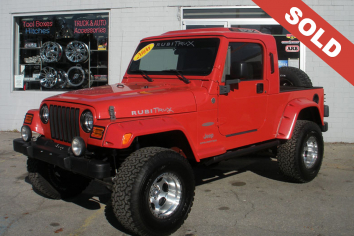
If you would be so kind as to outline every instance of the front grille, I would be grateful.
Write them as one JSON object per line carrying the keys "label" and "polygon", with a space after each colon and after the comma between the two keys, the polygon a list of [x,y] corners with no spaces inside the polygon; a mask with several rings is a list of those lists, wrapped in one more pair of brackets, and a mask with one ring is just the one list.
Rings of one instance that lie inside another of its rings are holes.
{"label": "front grille", "polygon": [[80,136],[79,119],[80,109],[62,106],[50,105],[50,122],[51,138],[62,141],[71,143],[73,137]]}

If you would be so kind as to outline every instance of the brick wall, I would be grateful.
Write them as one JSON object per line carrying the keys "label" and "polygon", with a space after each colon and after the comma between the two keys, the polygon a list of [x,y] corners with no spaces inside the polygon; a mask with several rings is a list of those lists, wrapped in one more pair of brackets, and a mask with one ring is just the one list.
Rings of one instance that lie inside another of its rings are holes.
{"label": "brick wall", "polygon": [[[120,81],[127,67],[129,61],[140,39],[147,36],[157,35],[167,31],[180,29],[179,11],[181,6],[187,7],[226,6],[251,6],[255,4],[250,0],[217,1],[197,0],[164,1],[160,0],[148,1],[85,0],[49,0],[45,1],[35,0],[30,1],[22,0],[3,1],[0,11],[0,48],[1,52],[0,63],[0,110],[0,130],[19,130],[22,124],[25,113],[28,109],[37,108],[43,98],[57,94],[53,92],[44,92],[36,91],[12,92],[13,45],[12,13],[38,13],[52,11],[58,12],[69,10],[81,11],[88,10],[110,9],[109,83],[112,84]],[[352,86],[319,58],[309,50],[306,50],[306,71],[310,76],[315,86],[324,86],[326,94],[326,102],[330,107],[330,117],[326,119],[329,123],[329,131],[324,134],[325,141],[336,142],[354,142],[354,101],[354,87]],[[354,18],[351,14],[354,10],[354,0],[303,0],[312,8],[351,41],[354,42]]]}

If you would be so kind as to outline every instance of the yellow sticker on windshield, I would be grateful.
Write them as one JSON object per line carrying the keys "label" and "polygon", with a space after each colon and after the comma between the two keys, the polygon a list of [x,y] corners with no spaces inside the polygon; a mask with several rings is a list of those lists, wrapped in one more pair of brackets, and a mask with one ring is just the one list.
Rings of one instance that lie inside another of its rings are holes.
{"label": "yellow sticker on windshield", "polygon": [[145,56],[153,49],[154,45],[154,43],[152,43],[148,45],[143,48],[135,55],[133,59],[134,61],[138,61],[139,60]]}

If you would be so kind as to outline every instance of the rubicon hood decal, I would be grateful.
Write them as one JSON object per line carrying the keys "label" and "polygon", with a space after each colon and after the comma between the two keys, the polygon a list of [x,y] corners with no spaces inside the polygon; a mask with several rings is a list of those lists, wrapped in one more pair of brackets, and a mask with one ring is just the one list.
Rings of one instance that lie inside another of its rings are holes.
{"label": "rubicon hood decal", "polygon": [[155,114],[162,113],[174,113],[174,110],[173,112],[172,107],[163,108],[155,107],[156,108],[148,109],[134,111],[130,112],[132,113],[132,116],[141,115]]}

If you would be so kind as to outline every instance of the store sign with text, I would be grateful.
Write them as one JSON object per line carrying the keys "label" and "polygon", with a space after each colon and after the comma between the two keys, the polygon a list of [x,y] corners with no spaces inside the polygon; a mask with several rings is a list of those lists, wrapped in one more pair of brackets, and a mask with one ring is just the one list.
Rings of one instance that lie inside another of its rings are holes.
{"label": "store sign with text", "polygon": [[74,17],[70,17],[64,18],[56,16],[44,17],[48,20],[43,20],[44,16],[33,17],[36,19],[27,20],[23,20],[20,25],[20,32],[27,35],[48,35],[54,32],[64,31],[72,33],[78,35],[87,34],[91,34],[100,35],[108,33],[108,19],[87,19],[83,13],[82,16],[77,19]]}
{"label": "store sign with text", "polygon": [[285,47],[285,51],[288,52],[299,52],[300,51],[300,47],[296,45],[288,45]]}
{"label": "store sign with text", "polygon": [[74,29],[74,33],[77,34],[90,34],[95,33],[93,34],[100,33],[102,34],[107,33],[107,20],[103,19],[99,19],[97,20],[75,20],[74,23],[75,28]]}
{"label": "store sign with text", "polygon": [[35,35],[40,34],[49,34],[50,32],[50,30],[53,25],[53,21],[44,21],[36,20],[33,20],[29,21],[22,21],[23,31],[24,34],[31,34]]}

